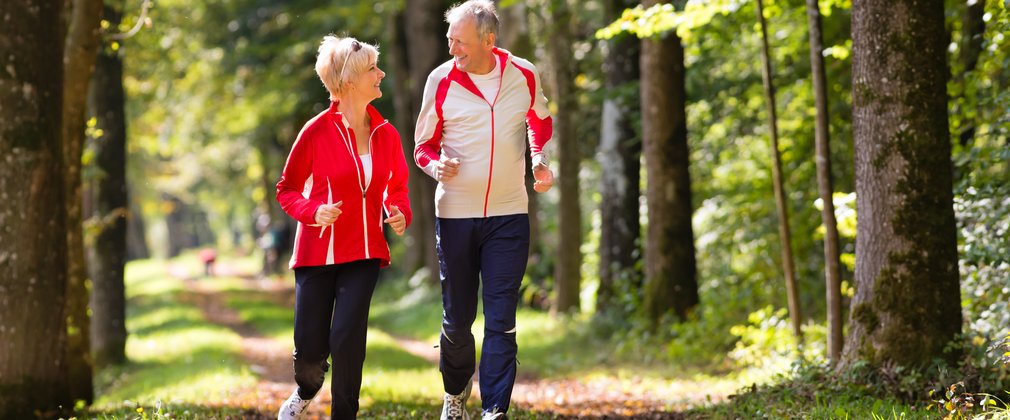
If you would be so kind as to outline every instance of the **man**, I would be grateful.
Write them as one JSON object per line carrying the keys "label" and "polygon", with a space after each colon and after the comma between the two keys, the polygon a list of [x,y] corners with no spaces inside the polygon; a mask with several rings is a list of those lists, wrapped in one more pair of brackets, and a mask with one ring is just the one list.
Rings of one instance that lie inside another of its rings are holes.
{"label": "man", "polygon": [[415,134],[415,162],[439,183],[436,190],[436,244],[440,265],[443,307],[440,366],[445,393],[441,419],[469,419],[465,406],[475,368],[475,347],[471,327],[476,315],[478,286],[482,286],[485,329],[479,375],[483,419],[503,419],[508,410],[516,374],[516,314],[519,287],[526,268],[529,244],[528,199],[525,186],[525,150],[527,138],[532,155],[535,191],[546,192],[552,187],[554,178],[542,149],[552,135],[551,120],[536,68],[529,62],[494,46],[500,22],[492,2],[484,0],[471,0],[453,7],[446,14],[448,47],[453,59],[437,67],[428,77]]}

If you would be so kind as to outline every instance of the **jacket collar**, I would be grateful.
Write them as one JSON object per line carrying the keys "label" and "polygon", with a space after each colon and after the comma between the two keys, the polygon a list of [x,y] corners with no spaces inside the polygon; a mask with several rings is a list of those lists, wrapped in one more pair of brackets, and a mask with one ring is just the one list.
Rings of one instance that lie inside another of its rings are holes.
{"label": "jacket collar", "polygon": [[[375,107],[370,104],[366,105],[366,112],[368,113],[370,121],[370,132],[375,130],[379,125],[383,124],[385,120]],[[337,100],[332,100],[328,109],[327,114],[333,115],[342,125],[343,123],[343,114],[339,110],[339,99]]]}

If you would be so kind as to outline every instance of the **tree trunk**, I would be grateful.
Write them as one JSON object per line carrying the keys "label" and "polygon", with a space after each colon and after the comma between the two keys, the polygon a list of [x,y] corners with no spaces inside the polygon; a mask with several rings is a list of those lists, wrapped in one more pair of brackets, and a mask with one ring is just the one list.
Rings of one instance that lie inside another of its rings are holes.
{"label": "tree trunk", "polygon": [[151,258],[146,236],[146,229],[144,219],[140,205],[134,195],[131,193],[129,216],[127,222],[127,261]]}
{"label": "tree trunk", "polygon": [[858,217],[856,243],[855,295],[851,303],[850,332],[843,355],[843,366],[864,359],[872,366],[894,365],[920,367],[941,356],[954,361],[955,354],[944,354],[944,347],[962,330],[955,221],[953,211],[951,145],[948,132],[946,46],[944,39],[944,8],[942,0],[865,0],[853,3],[852,16],[853,52],[853,123]]}
{"label": "tree trunk", "polygon": [[[420,110],[425,82],[430,72],[449,57],[445,41],[447,25],[444,21],[445,2],[440,0],[406,0],[404,42],[398,43],[407,47],[407,66],[409,73],[409,89],[401,91],[404,95],[409,92],[411,108],[409,114],[412,124],[401,132],[401,138],[406,155],[412,161],[414,146],[414,127]],[[416,261],[409,269],[409,273],[421,268],[428,268],[430,284],[437,284],[439,280],[439,265],[435,249],[435,233],[434,228],[435,214],[434,201],[435,181],[414,164],[410,164],[409,192],[413,214],[413,219],[409,235],[406,239],[407,247],[414,255],[407,260]]]}
{"label": "tree trunk", "polygon": [[807,10],[809,34],[810,55],[815,103],[817,111],[815,131],[815,146],[818,187],[823,204],[822,211],[822,222],[825,228],[824,245],[828,334],[827,343],[829,358],[832,363],[838,363],[843,346],[843,326],[841,306],[841,279],[839,245],[839,239],[833,204],[833,183],[831,169],[829,118],[825,70],[824,66],[821,16],[819,10],[818,0],[807,0]]}
{"label": "tree trunk", "polygon": [[[622,89],[637,81],[639,76],[640,41],[627,35],[611,41],[604,64],[605,83],[608,93],[603,103],[599,160],[601,171],[601,217],[599,252],[599,271],[600,283],[597,296],[597,310],[605,310],[612,306],[618,293],[622,288],[617,286],[621,282],[629,282],[627,290],[640,290],[641,272],[636,266],[638,260],[640,231],[639,215],[641,139],[636,135],[633,116],[639,112],[638,98],[620,94]],[[617,19],[625,8],[634,7],[636,2],[627,0],[609,0],[606,4],[607,10],[605,20],[610,21]]]}
{"label": "tree trunk", "polygon": [[554,310],[561,313],[579,310],[580,305],[581,227],[581,215],[579,203],[579,145],[575,133],[578,106],[575,94],[574,80],[576,75],[575,62],[572,58],[573,17],[566,0],[551,0],[549,8],[550,22],[546,22],[551,37],[547,48],[551,58],[551,74],[554,90],[552,100],[558,104],[553,120],[554,124],[553,142],[557,151],[558,172],[556,182],[560,195],[558,209],[559,240],[555,270],[555,285],[557,289],[557,299]]}
{"label": "tree trunk", "polygon": [[66,172],[67,235],[68,251],[68,271],[65,314],[67,325],[66,363],[71,395],[73,400],[83,400],[90,404],[94,399],[93,376],[93,365],[90,346],[90,320],[88,314],[89,291],[86,285],[88,278],[83,236],[81,179],[82,155],[85,138],[85,108],[89,82],[93,74],[100,37],[101,12],[104,6],[102,0],[74,0],[64,55],[63,140],[63,162]]}
{"label": "tree trunk", "polygon": [[762,39],[763,80],[767,103],[773,161],[773,183],[779,222],[779,234],[781,242],[782,261],[787,290],[788,305],[794,332],[797,339],[802,340],[802,334],[801,327],[802,321],[791,246],[791,235],[789,225],[788,211],[785,200],[785,195],[781,161],[778,140],[776,106],[772,76],[772,71],[765,19],[763,13],[763,0],[757,0],[756,6]]}
{"label": "tree trunk", "polygon": [[[94,182],[93,192],[94,214],[92,218],[97,228],[89,258],[93,287],[91,300],[92,316],[92,343],[96,366],[100,367],[112,364],[120,364],[126,361],[125,348],[127,333],[125,326],[125,301],[124,270],[126,258],[126,220],[128,205],[125,174],[126,126],[124,109],[125,97],[122,80],[123,74],[122,61],[117,52],[105,45],[97,55],[95,74],[89,96],[89,107],[95,114],[97,124],[103,131],[103,135],[94,142],[95,152],[95,164],[100,174]],[[120,19],[119,12],[107,6],[104,11],[107,20],[116,28]]]}
{"label": "tree trunk", "polygon": [[63,85],[63,40],[59,31],[62,0],[7,0],[0,3],[0,16],[6,16],[0,28],[0,70],[0,107],[0,223],[0,418],[34,418],[36,409],[44,412],[73,405],[67,380],[64,348],[67,328],[63,312],[67,282],[66,201],[61,136]]}
{"label": "tree trunk", "polygon": [[[645,154],[648,222],[645,253],[646,271],[644,306],[647,314],[653,322],[659,321],[665,314],[672,310],[679,320],[685,320],[699,303],[696,273],[695,247],[693,240],[691,190],[687,136],[684,49],[674,30],[660,37],[642,40],[641,64],[641,98],[643,150]],[[658,0],[645,0],[642,5],[647,8],[660,3]]]}
{"label": "tree trunk", "polygon": [[[960,52],[960,60],[963,67],[962,72],[959,78],[962,85],[962,92],[967,83],[966,75],[975,69],[980,55],[982,51],[983,37],[985,30],[985,22],[984,17],[986,0],[977,0],[973,4],[969,2],[962,19],[962,36]],[[972,144],[977,126],[970,120],[964,122],[959,134],[959,142],[962,147],[967,147]]]}

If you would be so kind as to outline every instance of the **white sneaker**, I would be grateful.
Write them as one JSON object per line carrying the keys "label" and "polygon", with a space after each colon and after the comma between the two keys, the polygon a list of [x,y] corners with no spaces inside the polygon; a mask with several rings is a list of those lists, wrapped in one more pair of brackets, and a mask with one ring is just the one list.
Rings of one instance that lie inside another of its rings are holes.
{"label": "white sneaker", "polygon": [[498,420],[505,419],[505,412],[499,412],[497,406],[490,411],[484,411],[482,414],[482,420]]}
{"label": "white sneaker", "polygon": [[299,396],[297,388],[286,401],[281,406],[279,410],[277,420],[296,420],[301,418],[306,412],[312,399],[304,400]]}
{"label": "white sneaker", "polygon": [[466,402],[471,392],[472,386],[472,381],[468,381],[465,389],[459,395],[445,394],[444,397],[444,401],[440,419],[443,420],[469,420],[470,417],[466,410]]}

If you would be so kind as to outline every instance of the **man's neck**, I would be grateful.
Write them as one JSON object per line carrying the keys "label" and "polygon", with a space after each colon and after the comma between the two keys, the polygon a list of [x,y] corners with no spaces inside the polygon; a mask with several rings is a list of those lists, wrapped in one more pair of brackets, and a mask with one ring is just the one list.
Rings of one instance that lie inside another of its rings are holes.
{"label": "man's neck", "polygon": [[488,52],[488,57],[487,64],[480,69],[476,69],[470,73],[477,75],[485,75],[493,71],[496,67],[496,58],[493,52]]}

